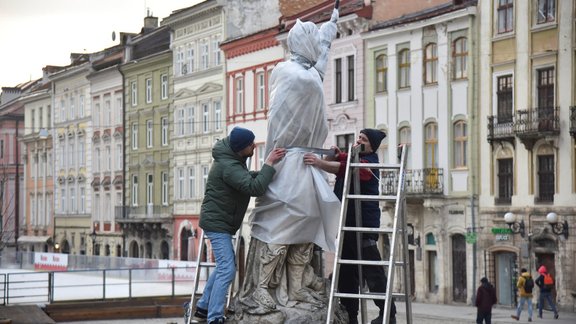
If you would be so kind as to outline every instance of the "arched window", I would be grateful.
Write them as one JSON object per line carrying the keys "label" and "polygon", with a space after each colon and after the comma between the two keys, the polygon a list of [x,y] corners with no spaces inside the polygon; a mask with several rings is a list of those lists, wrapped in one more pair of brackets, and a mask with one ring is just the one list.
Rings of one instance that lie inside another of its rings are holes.
{"label": "arched window", "polygon": [[387,92],[387,71],[388,67],[387,60],[387,55],[385,54],[381,54],[376,57],[376,93],[380,93]]}
{"label": "arched window", "polygon": [[467,44],[467,40],[464,36],[456,39],[453,43],[453,79],[462,79],[467,78],[467,59],[468,53]]}
{"label": "arched window", "polygon": [[424,58],[424,78],[425,84],[430,84],[437,83],[437,67],[438,63],[437,48],[437,43],[430,43],[425,47]]}
{"label": "arched window", "polygon": [[400,89],[410,87],[410,53],[409,49],[402,49],[398,54],[398,68],[399,72],[398,77],[399,78],[398,82],[398,86]]}

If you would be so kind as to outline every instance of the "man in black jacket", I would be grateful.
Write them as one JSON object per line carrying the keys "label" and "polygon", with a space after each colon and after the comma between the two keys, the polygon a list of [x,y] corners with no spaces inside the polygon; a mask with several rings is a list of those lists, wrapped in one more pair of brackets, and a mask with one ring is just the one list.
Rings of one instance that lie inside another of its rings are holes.
{"label": "man in black jacket", "polygon": [[492,310],[493,305],[497,303],[496,291],[485,276],[481,280],[481,285],[477,288],[476,300],[475,304],[477,308],[477,315],[476,324],[482,324],[483,322],[487,324],[491,324],[491,320]]}

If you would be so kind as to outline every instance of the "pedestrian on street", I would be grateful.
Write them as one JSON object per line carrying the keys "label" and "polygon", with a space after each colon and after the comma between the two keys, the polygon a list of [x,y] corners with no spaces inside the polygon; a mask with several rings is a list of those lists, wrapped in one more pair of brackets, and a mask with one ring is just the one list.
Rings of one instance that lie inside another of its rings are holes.
{"label": "pedestrian on street", "polygon": [[[327,172],[336,174],[336,180],[333,192],[342,200],[345,173],[347,166],[347,153],[340,152],[339,148],[334,148],[337,154],[333,157],[319,158],[316,154],[308,153],[304,155],[304,164],[313,165]],[[351,227],[367,227],[380,228],[380,212],[378,201],[361,201],[361,224],[356,224],[354,201],[349,201],[345,225]],[[359,153],[360,163],[378,163],[379,159],[376,152],[381,142],[387,135],[378,129],[361,129],[355,146],[364,145],[364,150]],[[338,292],[357,294],[360,286],[365,284],[359,282],[358,265],[344,264],[340,268],[338,287]],[[387,279],[383,266],[369,266],[363,265],[362,274],[371,292],[386,293]],[[362,195],[379,195],[379,183],[378,170],[360,169],[359,175],[360,179],[360,190]],[[380,253],[377,247],[378,234],[365,233],[361,235],[362,245],[361,255],[363,260],[381,261]],[[356,232],[346,231],[344,235],[342,247],[342,259],[351,260],[358,260]],[[357,298],[341,298],[340,301],[347,310],[350,324],[358,324],[358,318],[359,302]],[[385,300],[378,299],[373,301],[379,309],[379,316],[371,321],[371,324],[379,324],[383,323]],[[386,323],[396,324],[396,308],[392,299],[390,318]]]}
{"label": "pedestrian on street", "polygon": [[476,299],[475,304],[477,308],[477,314],[476,323],[479,324],[485,323],[486,324],[491,324],[492,310],[493,305],[497,303],[497,300],[495,288],[493,286],[485,276],[480,280],[481,284],[477,290]]}
{"label": "pedestrian on street", "polygon": [[246,162],[247,158],[252,156],[255,148],[254,141],[255,136],[252,131],[236,126],[231,132],[229,136],[216,142],[212,150],[213,163],[208,176],[204,199],[201,206],[199,226],[203,229],[211,244],[216,266],[208,280],[201,298],[198,302],[194,316],[196,320],[217,324],[225,322],[224,309],[228,290],[231,282],[235,276],[236,269],[234,252],[232,244],[232,237],[239,229],[243,221],[251,196],[259,196],[264,194],[276,171],[273,166],[285,156],[285,149],[278,148],[271,151],[260,171],[249,171]]}
{"label": "pedestrian on street", "polygon": [[555,320],[559,318],[558,310],[552,298],[552,291],[554,288],[554,280],[551,274],[549,274],[546,267],[543,265],[538,269],[539,275],[535,282],[540,289],[540,292],[538,302],[538,317],[542,319],[542,312],[545,298],[553,311]]}
{"label": "pedestrian on street", "polygon": [[532,302],[533,295],[534,281],[530,273],[524,268],[521,269],[521,274],[517,282],[517,286],[519,293],[520,299],[517,306],[516,315],[511,315],[512,318],[519,320],[523,307],[524,303],[527,302],[528,306],[528,322],[532,322],[533,309]]}

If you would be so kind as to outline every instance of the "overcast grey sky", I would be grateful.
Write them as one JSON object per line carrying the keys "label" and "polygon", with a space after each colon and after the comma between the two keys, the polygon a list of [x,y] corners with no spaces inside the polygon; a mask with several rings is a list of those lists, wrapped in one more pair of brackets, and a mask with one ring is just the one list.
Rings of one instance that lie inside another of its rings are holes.
{"label": "overcast grey sky", "polygon": [[119,43],[117,38],[112,42],[112,32],[115,31],[117,36],[119,32],[139,32],[148,8],[160,21],[175,10],[191,6],[205,0],[0,0],[0,87],[10,87],[42,76],[42,67],[49,65],[69,65],[70,53],[95,52]]}

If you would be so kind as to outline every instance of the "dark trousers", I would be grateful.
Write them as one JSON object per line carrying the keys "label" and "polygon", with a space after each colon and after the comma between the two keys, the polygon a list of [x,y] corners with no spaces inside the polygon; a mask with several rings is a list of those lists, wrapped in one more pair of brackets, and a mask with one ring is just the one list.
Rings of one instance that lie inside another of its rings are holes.
{"label": "dark trousers", "polygon": [[487,312],[478,310],[477,312],[477,316],[476,323],[478,324],[482,324],[484,320],[485,324],[491,324],[491,311]]}
{"label": "dark trousers", "polygon": [[[363,279],[367,284],[370,292],[385,293],[387,286],[387,277],[382,266],[370,266],[362,265],[362,271]],[[340,268],[338,287],[339,292],[348,293],[359,293],[359,283],[358,266],[342,264]],[[356,232],[345,232],[342,250],[342,259],[347,259],[358,260],[356,241]],[[380,261],[381,259],[375,240],[366,240],[367,235],[365,235],[363,241],[362,256],[363,260]],[[350,317],[356,318],[358,314],[359,302],[358,298],[341,298],[340,301],[345,307]],[[385,300],[375,298],[374,302],[376,306],[380,308],[380,315],[382,315],[384,310]],[[392,299],[390,317],[394,318],[396,314],[396,307]]]}

